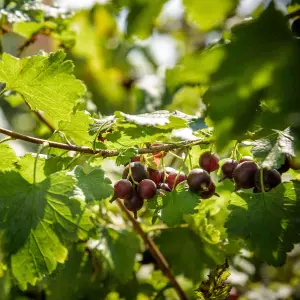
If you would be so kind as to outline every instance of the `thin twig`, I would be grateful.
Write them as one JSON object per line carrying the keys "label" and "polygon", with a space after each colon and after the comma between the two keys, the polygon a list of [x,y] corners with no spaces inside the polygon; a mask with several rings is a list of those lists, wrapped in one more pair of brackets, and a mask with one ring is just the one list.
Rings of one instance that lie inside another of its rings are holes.
{"label": "thin twig", "polygon": [[116,201],[121,209],[126,215],[131,222],[135,231],[138,233],[143,240],[146,245],[148,246],[149,250],[155,259],[158,265],[158,266],[163,273],[170,281],[170,282],[176,291],[181,300],[188,300],[188,299],[184,292],[178,283],[169,266],[165,258],[158,248],[156,244],[154,242],[143,230],[140,225],[134,218],[131,213],[127,210],[119,198]]}
{"label": "thin twig", "polygon": [[52,124],[48,121],[40,111],[34,111],[34,112],[38,119],[48,127],[51,132],[54,132],[55,130],[55,129]]}
{"label": "thin twig", "polygon": [[[71,145],[52,141],[34,137],[22,134],[0,127],[0,133],[10,136],[15,139],[26,141],[31,143],[38,144],[48,143],[49,147],[61,149],[78,152],[84,153],[95,154],[99,153],[103,157],[111,157],[119,155],[119,151],[115,150],[110,150],[96,149],[95,152],[92,148],[84,146]],[[151,146],[148,148],[139,148],[138,151],[139,154],[153,153],[155,152],[168,151],[176,149],[184,148],[196,145],[203,144],[209,144],[213,141],[209,140],[199,139],[200,140],[187,141],[179,142],[171,144],[165,144],[157,146]]]}

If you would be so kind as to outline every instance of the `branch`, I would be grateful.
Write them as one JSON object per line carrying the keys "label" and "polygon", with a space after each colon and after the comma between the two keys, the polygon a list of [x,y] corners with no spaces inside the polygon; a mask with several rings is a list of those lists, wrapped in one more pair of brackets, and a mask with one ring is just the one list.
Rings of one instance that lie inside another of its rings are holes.
{"label": "branch", "polygon": [[158,248],[154,241],[148,236],[146,234],[143,230],[140,225],[134,218],[131,214],[125,207],[121,201],[120,199],[116,199],[117,203],[121,209],[132,223],[134,229],[140,236],[148,247],[149,250],[155,259],[160,269],[163,273],[170,281],[170,282],[176,291],[178,295],[181,300],[188,300],[188,299],[184,292],[178,283],[169,266],[165,258]]}
{"label": "branch", "polygon": [[287,18],[285,19],[290,19],[296,17],[296,16],[300,16],[300,9],[299,9],[295,11],[290,13],[285,16]]}
{"label": "branch", "polygon": [[[12,137],[12,138],[21,140],[36,144],[41,144],[48,143],[49,147],[61,149],[78,152],[84,153],[95,154],[101,154],[102,157],[111,157],[119,155],[119,151],[115,150],[110,150],[96,149],[95,152],[92,148],[85,146],[81,146],[66,144],[38,138],[22,134],[0,127],[0,133]],[[138,151],[139,154],[144,154],[165,151],[165,152],[176,149],[189,147],[191,146],[203,144],[209,144],[213,141],[209,140],[199,139],[198,140],[188,141],[179,142],[170,144],[165,144],[157,146],[151,146],[147,148],[139,148]]]}

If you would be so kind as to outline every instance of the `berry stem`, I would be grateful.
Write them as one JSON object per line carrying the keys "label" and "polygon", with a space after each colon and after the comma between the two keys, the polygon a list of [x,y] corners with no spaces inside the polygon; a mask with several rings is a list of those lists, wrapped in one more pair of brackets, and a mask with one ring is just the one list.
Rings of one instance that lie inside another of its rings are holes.
{"label": "berry stem", "polygon": [[14,140],[13,139],[12,137],[6,137],[8,138],[4,138],[4,139],[0,141],[0,145],[2,143],[4,143],[10,140]]}
{"label": "berry stem", "polygon": [[183,158],[179,156],[175,153],[171,151],[169,153],[175,157],[181,160],[183,160]]}
{"label": "berry stem", "polygon": [[178,172],[176,176],[174,181],[174,185],[172,189],[173,191],[176,187],[176,184],[182,170],[186,162],[188,155],[189,157],[189,153],[190,149],[188,148],[187,148],[187,151],[184,159]]}
{"label": "berry stem", "polygon": [[142,239],[155,259],[158,265],[158,266],[162,272],[170,281],[170,282],[176,291],[178,295],[180,300],[188,300],[188,299],[181,287],[178,283],[175,276],[173,274],[168,263],[163,255],[155,243],[143,230],[139,223],[134,218],[129,211],[128,211],[120,200],[120,199],[115,200],[118,204],[120,208],[126,215],[131,222],[135,231],[139,234]]}
{"label": "berry stem", "polygon": [[265,191],[263,177],[263,168],[261,168],[260,171],[260,182],[262,193],[266,192]]}
{"label": "berry stem", "polygon": [[101,131],[107,123],[111,121],[105,121],[107,122],[103,122],[99,127],[96,134],[94,139],[93,141],[93,145],[92,147],[95,152],[96,148],[96,145],[97,139]]}
{"label": "berry stem", "polygon": [[127,178],[128,181],[130,177],[131,178],[133,183],[137,185],[138,185],[138,182],[135,181],[132,175],[132,170],[130,162],[129,165],[129,170]]}
{"label": "berry stem", "polygon": [[237,140],[232,151],[231,158],[235,160],[237,160],[237,152],[239,144],[239,143]]}

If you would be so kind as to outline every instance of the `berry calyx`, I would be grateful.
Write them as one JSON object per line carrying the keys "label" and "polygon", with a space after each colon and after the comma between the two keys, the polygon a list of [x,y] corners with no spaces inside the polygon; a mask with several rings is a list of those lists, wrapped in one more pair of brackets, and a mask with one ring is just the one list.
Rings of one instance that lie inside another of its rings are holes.
{"label": "berry calyx", "polygon": [[158,185],[158,189],[163,190],[169,192],[171,192],[171,190],[169,186],[167,185],[169,184],[163,183],[162,183]]}
{"label": "berry calyx", "polygon": [[185,180],[186,180],[186,175],[182,172],[181,171],[178,175],[178,172],[174,173],[170,173],[167,178],[167,182],[168,186],[172,189],[174,189],[177,185]]}
{"label": "berry calyx", "polygon": [[119,198],[122,199],[127,199],[131,197],[132,193],[133,186],[131,182],[129,180],[125,179],[121,179],[114,184],[114,194],[113,199]]}
{"label": "berry calyx", "polygon": [[148,179],[144,179],[139,183],[138,188],[137,190],[140,197],[144,199],[150,199],[155,196],[156,192],[156,185],[152,180]]}
{"label": "berry calyx", "polygon": [[215,184],[211,181],[210,185],[209,186],[207,191],[200,191],[200,198],[205,199],[207,199],[213,196],[213,195],[217,195],[217,196],[219,195],[215,194],[215,188],[216,190]]}
{"label": "berry calyx", "polygon": [[[131,162],[130,164],[126,166],[123,172],[122,177],[123,179],[127,179],[131,181],[132,181],[133,178],[133,181],[138,183],[145,179],[149,178],[149,175],[146,166],[139,162]],[[131,177],[129,177],[129,168],[131,168]]]}
{"label": "berry calyx", "polygon": [[199,162],[200,167],[210,173],[218,169],[219,168],[219,164],[218,164],[220,159],[219,156],[214,153],[210,151],[206,151],[200,155]]}
{"label": "berry calyx", "polygon": [[196,192],[203,191],[207,191],[209,188],[210,183],[211,185],[211,179],[209,173],[202,169],[199,168],[191,170],[187,177],[187,182],[191,190]]}
{"label": "berry calyx", "polygon": [[233,177],[233,173],[235,169],[238,165],[239,164],[236,160],[230,159],[228,159],[222,166],[222,170],[223,176],[219,181],[219,182],[228,178],[228,179],[232,179]]}
{"label": "berry calyx", "polygon": [[[155,158],[161,158],[166,156],[167,154],[167,152],[161,151],[159,152],[154,152],[153,155]],[[159,143],[155,143],[151,145],[155,147],[159,146],[161,146],[164,144]]]}
{"label": "berry calyx", "polygon": [[255,174],[258,169],[258,165],[255,162],[251,161],[245,161],[245,162],[238,164],[238,165],[233,172],[233,178],[236,186],[235,190],[241,189],[246,189],[253,188],[255,185]]}
{"label": "berry calyx", "polygon": [[149,178],[150,179],[154,182],[155,182],[156,185],[159,185],[160,184],[162,180],[162,176],[163,176],[159,170],[151,169],[153,168],[148,168]]}
{"label": "berry calyx", "polygon": [[[279,172],[275,169],[263,169],[263,181],[264,189],[266,192],[277,186],[281,183],[281,176]],[[255,187],[259,193],[260,192],[262,191],[260,176],[261,176],[261,171],[259,170],[257,170],[255,174]]]}
{"label": "berry calyx", "polygon": [[247,161],[253,161],[253,157],[249,156],[244,156],[239,160],[239,164],[240,163]]}
{"label": "berry calyx", "polygon": [[128,210],[134,213],[134,218],[137,219],[137,211],[141,209],[143,207],[144,201],[137,193],[137,192],[134,191],[132,195],[129,199],[125,199],[124,201],[124,205],[126,208]]}

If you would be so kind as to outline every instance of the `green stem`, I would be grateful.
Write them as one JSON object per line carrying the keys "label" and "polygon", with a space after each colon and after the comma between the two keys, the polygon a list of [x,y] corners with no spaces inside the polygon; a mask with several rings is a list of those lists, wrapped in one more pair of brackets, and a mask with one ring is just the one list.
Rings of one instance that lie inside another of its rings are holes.
{"label": "green stem", "polygon": [[95,152],[96,150],[96,143],[98,136],[105,125],[109,123],[111,121],[107,121],[101,124],[101,125],[98,129],[95,137],[93,141],[93,147],[92,147]]}
{"label": "green stem", "polygon": [[237,158],[237,152],[239,144],[239,143],[237,140],[236,142],[233,149],[231,156],[232,159],[236,160]]}
{"label": "green stem", "polygon": [[34,163],[33,178],[33,184],[36,184],[36,177],[37,165],[38,159],[40,154],[43,150],[44,149],[50,145],[47,143],[43,143],[45,144],[40,145],[38,148],[35,159]]}
{"label": "green stem", "polygon": [[12,137],[6,137],[8,138],[4,138],[4,139],[0,141],[0,145],[2,143],[4,143],[10,140],[14,140],[13,139]]}
{"label": "green stem", "polygon": [[192,158],[190,152],[190,147],[188,152],[189,158],[189,170],[190,172],[193,168],[192,162]]}
{"label": "green stem", "polygon": [[261,168],[260,171],[260,180],[261,190],[263,194],[265,191],[263,177],[263,168]]}
{"label": "green stem", "polygon": [[73,158],[67,165],[64,169],[65,170],[67,170],[72,164],[73,163],[83,155],[83,153],[77,153]]}
{"label": "green stem", "polygon": [[174,153],[175,152],[169,151],[169,155],[170,154],[175,157],[181,160],[183,160],[183,158]]}
{"label": "green stem", "polygon": [[189,152],[190,150],[188,147],[187,150],[185,157],[179,170],[178,173],[175,178],[174,185],[172,190],[174,190],[176,186],[176,184],[182,170],[183,169],[188,156],[189,156]]}

